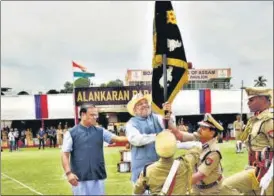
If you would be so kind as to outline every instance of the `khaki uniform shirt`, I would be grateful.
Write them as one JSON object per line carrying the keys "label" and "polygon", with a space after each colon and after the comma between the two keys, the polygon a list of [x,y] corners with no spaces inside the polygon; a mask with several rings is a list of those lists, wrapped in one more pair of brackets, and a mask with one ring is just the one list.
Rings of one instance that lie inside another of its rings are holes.
{"label": "khaki uniform shirt", "polygon": [[58,137],[62,137],[63,133],[63,130],[61,129],[57,129],[57,135]]}
{"label": "khaki uniform shirt", "polygon": [[[145,190],[144,182],[146,181],[146,183],[149,187],[150,194],[159,194],[161,191],[164,184],[169,173],[174,160],[173,156],[172,158],[167,159],[161,158],[156,162],[148,166],[146,170],[146,176],[145,178],[142,170],[140,176],[135,185],[134,190],[134,194],[144,194]],[[199,160],[200,150],[196,148],[193,148],[184,155],[176,174],[174,187],[171,195],[184,195],[186,194],[191,183],[192,169]]]}
{"label": "khaki uniform shirt", "polygon": [[27,130],[26,133],[26,138],[30,140],[32,139],[32,132],[29,130]]}
{"label": "khaki uniform shirt", "polygon": [[[262,151],[265,147],[269,146],[273,149],[273,118],[273,114],[267,110],[266,110],[255,116],[251,117],[248,122],[246,127],[245,132],[248,133],[247,138],[245,141],[246,145],[250,150],[257,151]],[[255,190],[256,195],[260,195],[260,191],[259,184],[256,179],[251,178],[255,173],[255,168],[251,168],[238,173],[225,179],[223,183],[224,187],[230,191],[237,189],[236,190],[240,191],[246,195],[253,195]],[[267,196],[268,195],[273,195],[273,179],[269,185],[265,192]],[[258,133],[260,129],[261,134]]]}
{"label": "khaki uniform shirt", "polygon": [[240,140],[240,136],[242,133],[243,129],[243,125],[244,125],[242,121],[236,121],[238,120],[234,121],[233,126],[233,127],[235,130],[235,136],[236,140]]}
{"label": "khaki uniform shirt", "polygon": [[243,121],[236,121],[238,120],[234,121],[233,126],[235,130],[235,131],[239,131],[243,130],[243,125],[244,125]]}
{"label": "khaki uniform shirt", "polygon": [[268,146],[272,148],[273,150],[273,119],[268,119],[262,126],[260,132],[261,130],[262,134],[258,134],[261,124],[261,123],[267,119],[267,117],[273,118],[273,114],[267,110],[265,110],[258,115],[250,118],[252,129],[249,137],[251,138],[247,139],[246,143],[249,148],[250,149],[254,151],[261,151],[266,147]]}
{"label": "khaki uniform shirt", "polygon": [[58,145],[62,145],[63,141],[63,130],[61,129],[57,129],[57,143]]}
{"label": "khaki uniform shirt", "polygon": [[[205,185],[210,184],[218,180],[218,179],[222,174],[222,170],[221,165],[220,163],[221,159],[220,155],[216,152],[211,152],[211,153],[207,155],[207,157],[203,163],[201,161],[204,157],[209,151],[214,151],[218,150],[219,152],[219,148],[217,142],[217,138],[213,138],[213,139],[203,145],[203,150],[200,156],[200,162],[199,162],[197,170],[205,175],[205,178],[201,181],[203,181]],[[197,184],[202,184],[202,182],[201,182]]]}

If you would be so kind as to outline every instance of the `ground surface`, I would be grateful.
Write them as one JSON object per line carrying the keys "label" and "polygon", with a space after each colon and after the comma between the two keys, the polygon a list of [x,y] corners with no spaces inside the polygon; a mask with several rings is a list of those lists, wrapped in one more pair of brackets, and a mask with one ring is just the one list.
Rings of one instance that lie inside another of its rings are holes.
{"label": "ground surface", "polygon": [[[44,150],[39,150],[35,148],[31,148],[27,149],[23,149],[20,151],[11,153],[6,149],[1,154],[1,195],[37,195],[41,194],[46,195],[70,195],[71,191],[70,187],[63,175],[60,159],[60,150],[47,148]],[[119,150],[123,148],[117,147],[111,148],[107,147],[104,149],[107,173],[108,176],[106,182],[106,194],[111,195],[128,195],[132,193],[132,186],[130,180],[130,173],[117,173],[117,164],[120,160]],[[220,146],[223,156],[222,164],[224,168],[224,176],[229,176],[243,169],[247,163],[247,154],[246,150],[243,154],[235,154],[235,144],[234,140],[229,142],[221,143]],[[183,152],[180,151],[176,154],[178,155]]]}

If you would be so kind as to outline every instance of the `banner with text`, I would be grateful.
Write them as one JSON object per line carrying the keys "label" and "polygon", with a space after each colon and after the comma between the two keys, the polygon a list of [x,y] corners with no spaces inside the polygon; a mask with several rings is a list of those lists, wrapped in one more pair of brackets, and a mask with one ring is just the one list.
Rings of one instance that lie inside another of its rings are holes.
{"label": "banner with text", "polygon": [[226,68],[224,69],[190,69],[189,72],[189,81],[207,81],[211,79],[228,78],[232,77],[231,76],[231,70],[230,68]]}
{"label": "banner with text", "polygon": [[128,103],[134,95],[140,92],[140,93],[145,94],[151,94],[151,86],[124,86],[122,87],[101,87],[79,88],[75,88],[75,102],[77,106],[79,106],[83,104],[88,104],[88,103],[96,105],[123,105]]}

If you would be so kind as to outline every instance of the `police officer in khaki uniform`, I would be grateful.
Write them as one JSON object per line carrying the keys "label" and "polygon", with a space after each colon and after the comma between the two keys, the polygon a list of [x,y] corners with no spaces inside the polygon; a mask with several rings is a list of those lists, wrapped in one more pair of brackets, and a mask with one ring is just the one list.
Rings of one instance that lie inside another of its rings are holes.
{"label": "police officer in khaki uniform", "polygon": [[63,138],[64,134],[63,130],[61,126],[61,123],[59,123],[57,131],[57,143],[59,148],[61,148],[61,147],[63,143]]}
{"label": "police officer in khaki uniform", "polygon": [[209,114],[205,114],[204,120],[198,123],[199,127],[200,139],[203,145],[202,148],[203,148],[202,152],[200,156],[200,160],[196,167],[196,172],[192,176],[192,182],[193,186],[192,195],[217,195],[221,194],[221,183],[223,179],[221,161],[222,157],[218,147],[218,143],[217,138],[219,133],[224,130],[222,126]]}
{"label": "police officer in khaki uniform", "polygon": [[238,114],[236,117],[236,121],[234,121],[233,126],[234,130],[235,130],[236,146],[236,153],[240,153],[244,152],[242,150],[242,142],[239,138],[239,136],[243,130],[244,124],[242,120],[241,119],[241,115]]}
{"label": "police officer in khaki uniform", "polygon": [[191,149],[183,156],[179,158],[179,165],[177,171],[174,178],[173,177],[170,179],[174,179],[170,186],[167,188],[168,192],[164,193],[162,192],[164,184],[168,176],[175,159],[174,156],[177,148],[176,145],[176,139],[174,135],[168,130],[164,130],[157,135],[155,143],[156,152],[160,157],[160,159],[152,164],[145,166],[138,179],[135,185],[134,190],[134,194],[142,194],[146,192],[146,189],[152,195],[166,194],[171,195],[184,195],[190,190],[191,186],[191,180],[192,170],[199,160],[201,150],[201,146],[199,147],[198,143],[193,143],[195,147]]}
{"label": "police officer in khaki uniform", "polygon": [[[250,167],[243,171],[233,175],[225,179],[223,183],[223,188],[232,190],[233,189],[245,194],[254,195],[259,195],[260,193],[259,183],[261,179],[267,172],[273,160],[273,114],[269,110],[271,103],[271,99],[274,93],[271,93],[271,89],[268,89],[260,87],[255,88],[247,88],[245,89],[249,99],[248,104],[250,111],[255,114],[249,119],[244,131],[240,136],[240,139],[245,142],[249,152],[248,153],[249,163]],[[273,178],[271,182],[265,192],[266,195],[273,195]]]}
{"label": "police officer in khaki uniform", "polygon": [[181,118],[178,122],[178,129],[183,132],[188,132],[188,128],[189,129],[184,123],[183,118]]}

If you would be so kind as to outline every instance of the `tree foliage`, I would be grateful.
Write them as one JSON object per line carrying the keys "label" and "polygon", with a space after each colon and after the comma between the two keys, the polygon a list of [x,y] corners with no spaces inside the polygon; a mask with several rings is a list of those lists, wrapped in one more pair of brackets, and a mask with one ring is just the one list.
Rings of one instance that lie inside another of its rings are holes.
{"label": "tree foliage", "polygon": [[107,87],[107,84],[103,83],[99,86],[102,87]]}
{"label": "tree foliage", "polygon": [[62,89],[60,93],[72,93],[73,91],[73,84],[71,82],[67,81],[66,81],[64,85],[64,88],[62,92]]}
{"label": "tree foliage", "polygon": [[82,87],[89,87],[90,85],[90,80],[87,78],[79,78],[74,82],[74,86],[77,88]]}
{"label": "tree foliage", "polygon": [[106,83],[101,84],[100,87],[117,87],[124,86],[123,81],[119,79],[115,79],[117,80],[112,80]]}
{"label": "tree foliage", "polygon": [[50,90],[46,93],[49,94],[59,94],[59,92],[57,90],[53,89]]}
{"label": "tree foliage", "polygon": [[21,91],[16,95],[29,95],[29,93],[25,91]]}

